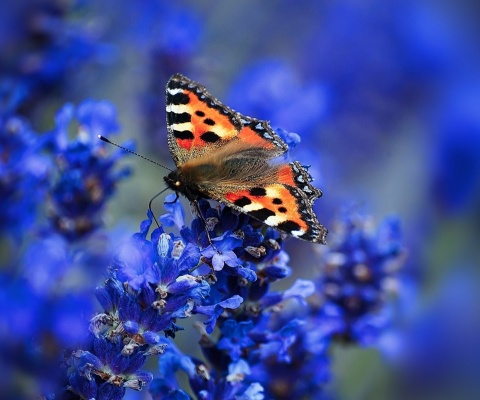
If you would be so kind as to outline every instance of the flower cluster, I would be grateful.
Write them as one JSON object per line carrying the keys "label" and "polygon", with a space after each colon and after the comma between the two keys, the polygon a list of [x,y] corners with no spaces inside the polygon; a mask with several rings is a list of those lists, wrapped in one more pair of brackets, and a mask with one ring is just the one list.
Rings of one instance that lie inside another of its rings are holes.
{"label": "flower cluster", "polygon": [[[127,167],[120,169],[116,168],[117,161],[127,153],[119,149],[112,157],[107,154],[104,143],[98,139],[98,135],[106,136],[115,133],[119,129],[115,107],[108,101],[93,101],[87,100],[80,104],[77,109],[71,104],[66,104],[55,116],[56,125],[54,130],[48,134],[48,143],[54,155],[57,170],[52,179],[52,186],[49,191],[50,195],[49,215],[57,231],[69,238],[77,238],[94,231],[101,225],[100,217],[107,200],[111,197],[114,192],[117,182],[129,175],[130,171]],[[75,116],[78,122],[78,133],[75,140],[69,141],[69,129]],[[131,148],[131,143],[126,145]]]}
{"label": "flower cluster", "polygon": [[[339,306],[333,311],[332,301],[325,301],[319,306],[317,296],[326,294],[313,281],[298,280],[285,291],[271,291],[271,284],[290,275],[289,259],[283,248],[282,238],[275,230],[263,227],[253,220],[226,207],[213,207],[206,201],[200,201],[200,209],[206,221],[205,227],[201,218],[195,218],[190,226],[185,224],[183,206],[171,196],[167,196],[165,206],[168,213],[159,217],[162,224],[148,235],[154,216],[149,212],[147,220],[143,221],[137,234],[120,246],[109,267],[109,277],[104,286],[97,289],[96,294],[104,310],[90,321],[92,335],[83,347],[72,352],[67,363],[72,366],[69,374],[70,390],[84,398],[108,398],[123,398],[125,387],[140,389],[152,380],[149,391],[154,399],[188,399],[187,391],[176,381],[176,373],[181,371],[187,375],[191,391],[200,399],[320,398],[330,375],[329,345],[342,329],[351,329],[350,315]],[[183,353],[174,342],[163,337],[175,338],[182,328],[177,321],[203,314],[203,323],[195,322],[200,338],[199,343],[206,361],[202,361]],[[368,233],[358,226],[358,235],[369,241],[368,256],[373,257],[374,248],[385,257],[373,266],[379,269],[385,260],[395,258],[393,242],[400,238],[381,235],[367,238]],[[332,252],[348,257],[349,251],[364,251],[363,242],[353,243],[351,235],[344,235]],[[153,380],[151,375],[140,370],[147,356],[158,355],[160,377]],[[382,307],[382,287],[377,287],[377,309]],[[363,313],[373,317],[377,311],[371,307]],[[177,228],[178,234],[164,231],[170,226]],[[384,268],[382,277],[387,278],[393,271]],[[211,245],[206,234],[207,228],[212,241]]]}
{"label": "flower cluster", "polygon": [[[32,385],[30,391],[46,390],[57,381],[60,355],[65,347],[70,346],[85,336],[88,319],[95,311],[90,282],[104,274],[98,267],[109,260],[108,243],[100,232],[102,211],[120,179],[129,174],[128,168],[119,169],[116,165],[122,153],[109,156],[95,135],[111,133],[118,128],[114,106],[107,102],[84,101],[77,109],[68,103],[57,115],[55,129],[40,136],[31,129],[25,120],[13,114],[5,114],[0,117],[2,142],[0,176],[2,233],[7,240],[2,243],[2,294],[0,300],[5,319],[0,332],[0,355],[2,362],[8,364],[15,379],[23,379],[32,375],[39,379],[38,383],[46,386],[41,389]],[[67,126],[72,124],[75,118],[79,123],[79,132],[72,141]],[[1,393],[9,393],[9,375],[0,380]],[[16,391],[11,397],[22,396]]]}
{"label": "flower cluster", "polygon": [[356,212],[348,212],[338,219],[334,230],[331,234],[330,244],[322,256],[321,273],[317,281],[317,302],[322,304],[323,312],[341,322],[332,330],[338,340],[368,345],[376,344],[378,338],[389,326],[392,318],[386,305],[387,296],[395,294],[399,285],[396,273],[405,261],[405,251],[401,240],[400,221],[395,217],[386,218],[377,229],[371,219]]}

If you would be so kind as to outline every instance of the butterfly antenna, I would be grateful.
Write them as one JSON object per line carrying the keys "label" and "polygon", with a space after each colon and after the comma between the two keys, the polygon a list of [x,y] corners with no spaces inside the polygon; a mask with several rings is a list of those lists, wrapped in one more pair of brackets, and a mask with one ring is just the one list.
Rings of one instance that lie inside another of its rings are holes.
{"label": "butterfly antenna", "polygon": [[[99,139],[105,142],[113,145],[125,151],[135,155],[143,159],[159,166],[170,171],[172,171],[173,170],[149,158],[135,152],[129,149],[114,142],[113,142],[101,135],[97,135]],[[161,192],[154,197],[154,198],[160,194]]]}

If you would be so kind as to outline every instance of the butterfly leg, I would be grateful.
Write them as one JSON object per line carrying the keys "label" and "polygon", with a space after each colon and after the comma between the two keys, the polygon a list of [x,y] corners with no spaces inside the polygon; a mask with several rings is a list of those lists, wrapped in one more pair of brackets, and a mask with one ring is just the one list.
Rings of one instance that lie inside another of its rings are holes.
{"label": "butterfly leg", "polygon": [[207,227],[207,223],[203,215],[199,206],[198,201],[197,199],[194,199],[190,202],[192,202],[199,216],[203,223],[208,242],[217,253],[220,254],[219,250],[217,249],[213,243],[211,238]]}
{"label": "butterfly leg", "polygon": [[176,196],[174,200],[172,201],[164,201],[164,204],[172,204],[176,202],[179,198],[179,193],[177,192],[175,192]]}
{"label": "butterfly leg", "polygon": [[[168,189],[164,189],[152,197],[149,202],[148,206],[149,210],[152,215],[154,220],[158,227],[159,229],[160,227],[160,225],[154,213],[153,214],[152,205],[153,201],[164,192]],[[177,199],[178,197],[178,192],[177,194]]]}

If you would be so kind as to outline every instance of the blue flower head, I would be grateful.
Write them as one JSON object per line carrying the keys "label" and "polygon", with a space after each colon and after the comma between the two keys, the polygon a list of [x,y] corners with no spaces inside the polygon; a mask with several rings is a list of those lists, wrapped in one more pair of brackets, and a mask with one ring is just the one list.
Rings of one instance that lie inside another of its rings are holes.
{"label": "blue flower head", "polygon": [[0,199],[1,204],[0,211],[0,225],[2,233],[19,239],[35,220],[38,204],[42,204],[48,185],[48,180],[50,176],[49,166],[51,166],[51,162],[42,152],[42,143],[36,134],[25,120],[15,115],[0,115]]}
{"label": "blue flower head", "polygon": [[0,40],[1,45],[4,50],[0,56],[1,78],[14,82],[15,92],[12,107],[16,108],[20,106],[28,112],[39,101],[44,101],[53,93],[57,93],[64,83],[69,72],[76,71],[85,64],[106,60],[111,53],[109,47],[98,42],[98,32],[92,31],[88,24],[76,22],[76,19],[71,18],[71,13],[78,12],[79,3],[62,4],[53,2],[7,4],[2,8],[2,30]]}
{"label": "blue flower head", "polygon": [[[297,129],[301,132],[307,132],[326,116],[328,101],[326,89],[319,82],[311,81],[307,83],[302,81],[292,65],[281,59],[265,59],[256,62],[249,66],[237,79],[232,86],[230,95],[227,102],[232,108],[239,110],[244,114],[255,116],[260,119],[272,121],[273,127],[282,127],[288,129]],[[298,115],[303,115],[300,122]]]}
{"label": "blue flower head", "polygon": [[[117,160],[125,155],[124,151],[119,151],[110,156],[106,152],[104,145],[97,137],[98,134],[104,135],[110,133],[114,133],[118,128],[115,109],[111,103],[104,101],[99,102],[88,100],[80,104],[76,110],[71,104],[67,104],[56,114],[56,127],[50,134],[49,138],[52,149],[56,158],[58,172],[51,190],[52,195],[50,201],[51,219],[57,230],[69,238],[80,237],[91,232],[101,225],[100,214],[108,200],[114,192],[118,181],[122,179],[130,173],[129,168],[115,169]],[[75,117],[78,121],[78,133],[76,139],[69,141],[69,127]]]}
{"label": "blue flower head", "polygon": [[380,317],[380,313],[383,308],[388,294],[387,289],[389,281],[397,279],[395,274],[404,261],[404,250],[401,241],[400,223],[397,217],[386,218],[377,229],[371,219],[355,212],[351,212],[344,215],[342,220],[338,222],[336,232],[332,235],[331,244],[324,257],[324,265],[323,274],[318,281],[318,289],[325,301],[324,310],[337,310],[342,316],[343,324],[335,324],[339,330],[337,334],[345,340],[371,344],[373,340],[372,335],[381,333],[388,323],[388,318]]}

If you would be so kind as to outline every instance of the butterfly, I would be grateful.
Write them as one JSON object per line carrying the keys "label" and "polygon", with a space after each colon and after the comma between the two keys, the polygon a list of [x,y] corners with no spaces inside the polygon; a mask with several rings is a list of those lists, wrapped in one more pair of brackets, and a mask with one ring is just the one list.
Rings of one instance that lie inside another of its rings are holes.
{"label": "butterfly", "polygon": [[268,122],[245,116],[224,105],[207,91],[205,87],[180,74],[176,74],[170,78],[166,86],[166,113],[169,150],[177,168],[163,178],[168,186],[178,194],[183,195],[199,209],[197,201],[203,198],[215,200],[239,212],[243,213],[283,232],[307,241],[325,244],[327,229],[319,223],[312,207],[313,201],[322,195],[321,191],[310,184],[312,179],[306,168],[296,161],[288,163],[271,162],[289,150],[287,144],[273,131]]}

